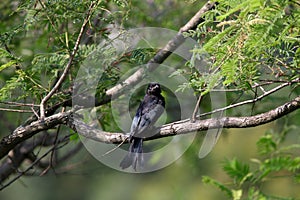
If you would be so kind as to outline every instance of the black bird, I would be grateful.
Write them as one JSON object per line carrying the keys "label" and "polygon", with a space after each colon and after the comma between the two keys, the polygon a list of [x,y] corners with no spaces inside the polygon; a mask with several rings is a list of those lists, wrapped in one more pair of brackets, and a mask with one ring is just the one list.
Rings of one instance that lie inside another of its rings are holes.
{"label": "black bird", "polygon": [[142,150],[143,142],[143,138],[145,138],[153,135],[153,129],[151,130],[154,124],[158,119],[164,111],[165,103],[164,97],[161,94],[161,86],[157,83],[153,82],[148,85],[143,101],[141,102],[133,119],[130,132],[130,136],[129,140],[130,144],[129,151],[125,158],[121,161],[120,166],[123,169],[130,167],[131,165],[136,172],[137,166],[143,166],[143,148]]}

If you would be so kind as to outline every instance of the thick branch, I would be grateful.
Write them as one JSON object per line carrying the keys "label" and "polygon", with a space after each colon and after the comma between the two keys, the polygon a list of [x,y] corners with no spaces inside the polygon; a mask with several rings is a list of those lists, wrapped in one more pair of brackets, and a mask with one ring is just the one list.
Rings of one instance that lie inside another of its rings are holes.
{"label": "thick branch", "polygon": [[[275,120],[300,108],[300,95],[297,98],[274,109],[264,113],[253,116],[243,117],[231,117],[215,118],[203,120],[198,120],[193,123],[189,120],[180,121],[165,125],[160,129],[159,133],[152,137],[146,139],[150,140],[162,137],[164,137],[187,133],[195,131],[200,131],[219,128],[244,128],[258,126]],[[23,140],[32,136],[37,132],[55,127],[59,124],[66,124],[71,128],[83,136],[100,142],[111,143],[120,143],[127,140],[127,136],[122,133],[112,133],[99,130],[91,127],[79,120],[72,118],[73,111],[71,110],[66,112],[56,114],[46,118],[32,123],[24,127],[20,127],[17,129],[10,135],[2,139],[0,146],[0,158],[4,157],[7,153]]]}
{"label": "thick branch", "polygon": [[[293,100],[282,105],[274,109],[264,113],[252,116],[240,117],[232,117],[214,118],[203,120],[197,120],[194,122],[187,120],[179,121],[164,125],[156,135],[150,138],[146,138],[146,140],[152,140],[158,138],[183,134],[189,133],[195,131],[202,131],[210,129],[229,128],[244,128],[258,126],[273,121],[290,113],[300,108],[300,96],[299,96]],[[92,139],[96,141],[108,143],[119,143],[123,142],[127,140],[127,136],[122,133],[112,133],[99,130],[91,127],[78,120],[74,120],[69,126],[83,136]]]}
{"label": "thick branch", "polygon": [[176,122],[162,127],[157,137],[162,137],[180,134],[188,133],[194,131],[202,131],[210,129],[229,128],[244,128],[253,127],[265,124],[275,120],[284,116],[300,108],[300,96],[295,98],[295,99],[267,112],[260,114],[252,116],[240,117],[224,117],[218,119],[214,118],[203,120],[198,120],[194,123],[186,120],[182,123],[180,122]]}
{"label": "thick branch", "polygon": [[[258,126],[273,121],[294,111],[300,108],[300,96],[295,98],[295,99],[267,112],[253,116],[241,117],[231,117],[215,118],[203,120],[196,120],[194,123],[189,120],[184,120],[164,125],[157,134],[150,138],[146,138],[146,140],[151,140],[163,137],[189,133],[195,131],[201,131],[210,129],[229,128],[244,128]],[[96,129],[73,117],[73,110],[56,114],[50,117],[45,118],[45,120],[40,120],[32,123],[24,127],[20,127],[11,134],[3,139],[0,144],[0,154],[2,158],[21,141],[23,141],[22,138],[29,138],[36,132],[52,128],[60,124],[65,124],[83,136],[99,142],[110,143],[117,143],[128,142],[128,137],[122,133],[115,133],[107,132],[97,129]],[[10,174],[16,169],[10,166],[14,164],[8,161],[7,163],[0,168],[0,171],[8,173],[0,173],[2,175],[1,179],[7,178],[2,174]],[[14,162],[22,162],[26,155],[21,155],[18,159],[14,159]]]}
{"label": "thick branch", "polygon": [[45,120],[40,120],[33,122],[30,124],[25,126],[21,126],[14,130],[13,133],[3,138],[0,143],[0,159],[2,158],[12,149],[18,144],[22,142],[31,137],[37,133],[41,131],[50,129],[56,126],[57,125],[65,123],[73,111],[72,110],[68,111],[69,112],[55,114],[49,117],[45,118]]}
{"label": "thick branch", "polygon": [[[252,116],[242,117],[231,117],[215,118],[203,120],[198,120],[193,123],[189,120],[185,120],[171,123],[163,126],[160,130],[159,133],[152,137],[146,139],[150,140],[158,138],[188,133],[195,131],[201,131],[210,129],[225,128],[244,128],[258,126],[273,121],[294,111],[300,108],[300,95],[297,98],[274,109],[264,113]],[[11,135],[1,141],[0,148],[0,154],[2,157],[7,153],[3,153],[3,151],[7,152],[15,146],[18,142],[19,138],[26,137],[31,137],[33,131],[39,131],[52,128],[59,124],[66,124],[83,136],[100,142],[109,143],[120,143],[127,140],[127,136],[122,133],[116,133],[106,132],[92,127],[79,120],[71,118],[72,110],[68,111],[68,112],[56,114],[50,117],[45,118],[45,121],[37,121],[25,127],[21,127]]]}

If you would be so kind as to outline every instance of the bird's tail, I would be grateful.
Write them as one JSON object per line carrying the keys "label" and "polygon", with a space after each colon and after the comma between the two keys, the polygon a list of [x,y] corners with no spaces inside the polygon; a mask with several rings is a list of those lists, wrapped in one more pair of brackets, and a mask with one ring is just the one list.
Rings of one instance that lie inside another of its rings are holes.
{"label": "bird's tail", "polygon": [[137,170],[137,166],[141,167],[143,164],[143,149],[142,151],[143,143],[143,139],[134,137],[134,138],[130,139],[132,140],[129,149],[129,151],[125,158],[121,161],[120,166],[123,169],[130,167],[132,164],[132,166],[135,171]]}

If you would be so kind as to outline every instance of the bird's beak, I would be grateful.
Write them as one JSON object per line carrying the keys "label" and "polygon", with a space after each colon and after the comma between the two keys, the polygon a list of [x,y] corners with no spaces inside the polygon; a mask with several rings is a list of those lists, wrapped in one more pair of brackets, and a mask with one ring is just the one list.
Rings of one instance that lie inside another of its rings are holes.
{"label": "bird's beak", "polygon": [[151,88],[151,92],[155,92],[158,88],[159,90],[159,85],[155,85],[155,86]]}

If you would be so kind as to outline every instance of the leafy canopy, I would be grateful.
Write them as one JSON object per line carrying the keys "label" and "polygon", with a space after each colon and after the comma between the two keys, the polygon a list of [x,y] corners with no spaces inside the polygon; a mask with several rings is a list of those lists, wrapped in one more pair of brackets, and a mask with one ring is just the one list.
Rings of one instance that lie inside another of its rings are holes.
{"label": "leafy canopy", "polygon": [[[251,86],[261,83],[262,80],[274,80],[289,81],[300,77],[300,50],[299,46],[300,18],[300,6],[297,1],[279,0],[271,0],[267,1],[255,0],[236,0],[232,1],[224,0],[219,0],[216,9],[208,12],[204,15],[205,21],[199,25],[197,29],[187,33],[184,35],[198,38],[199,46],[193,50],[193,58],[186,64],[190,67],[189,71],[180,71],[190,74],[190,86],[205,94],[215,88],[220,87],[234,88],[238,89],[247,90],[251,89]],[[204,73],[199,73],[197,69],[204,68],[196,62],[202,59],[204,55],[209,69]]]}

